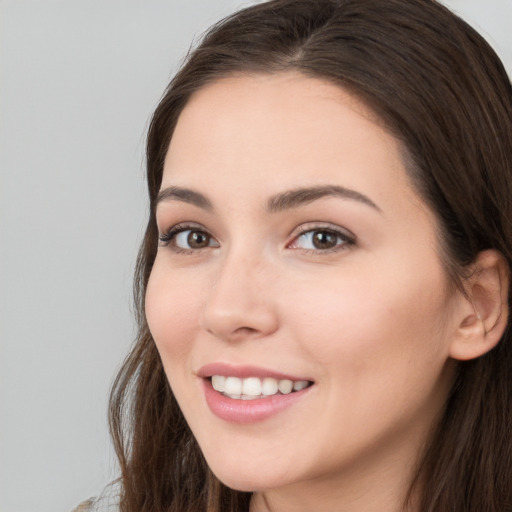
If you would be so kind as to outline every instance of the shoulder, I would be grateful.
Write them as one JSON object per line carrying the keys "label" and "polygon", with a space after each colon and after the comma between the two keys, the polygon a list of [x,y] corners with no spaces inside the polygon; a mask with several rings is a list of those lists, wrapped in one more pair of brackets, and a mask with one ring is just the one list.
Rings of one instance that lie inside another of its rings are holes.
{"label": "shoulder", "polygon": [[119,512],[120,495],[121,487],[119,482],[115,481],[107,486],[98,497],[88,499],[76,507],[72,512]]}
{"label": "shoulder", "polygon": [[90,499],[82,503],[71,512],[90,512],[94,501],[94,499]]}

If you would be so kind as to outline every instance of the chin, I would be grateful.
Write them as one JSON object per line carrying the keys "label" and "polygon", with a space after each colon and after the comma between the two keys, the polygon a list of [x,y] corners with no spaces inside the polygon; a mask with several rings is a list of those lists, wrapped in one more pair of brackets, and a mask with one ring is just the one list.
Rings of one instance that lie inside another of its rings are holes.
{"label": "chin", "polygon": [[225,485],[231,489],[243,492],[260,492],[274,488],[279,486],[274,481],[271,486],[264,478],[263,480],[257,477],[240,477],[240,475],[224,475],[226,474],[219,475],[214,472],[215,476]]}
{"label": "chin", "polygon": [[278,468],[266,468],[261,464],[247,464],[242,468],[228,464],[224,464],[220,467],[214,466],[209,466],[214,474],[223,484],[232,489],[245,492],[258,492],[284,486],[290,483],[290,475],[288,471],[284,471],[285,475],[277,471]]}

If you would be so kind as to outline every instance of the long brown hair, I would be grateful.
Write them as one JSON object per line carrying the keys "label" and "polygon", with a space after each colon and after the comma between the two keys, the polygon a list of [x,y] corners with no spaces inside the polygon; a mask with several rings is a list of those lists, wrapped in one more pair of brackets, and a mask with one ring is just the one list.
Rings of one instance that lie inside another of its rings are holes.
{"label": "long brown hair", "polygon": [[[273,73],[292,70],[340,85],[368,105],[395,136],[404,143],[404,161],[416,187],[438,217],[443,260],[455,283],[482,249],[499,249],[512,269],[512,90],[509,78],[494,51],[470,26],[434,0],[276,0],[249,7],[215,25],[191,54],[166,91],[152,118],[147,141],[147,177],[151,207],[148,225],[139,255],[135,281],[135,296],[139,329],[137,341],[115,381],[110,402],[111,430],[122,473],[122,512],[201,512],[240,511],[248,509],[250,494],[228,489],[210,472],[170,388],[144,316],[144,295],[157,247],[154,202],[162,180],[163,163],[178,117],[192,94],[208,83],[234,73]],[[461,363],[442,419],[423,454],[410,490],[418,494],[421,512],[501,512],[512,510],[512,342],[509,328],[496,349],[475,360]]]}

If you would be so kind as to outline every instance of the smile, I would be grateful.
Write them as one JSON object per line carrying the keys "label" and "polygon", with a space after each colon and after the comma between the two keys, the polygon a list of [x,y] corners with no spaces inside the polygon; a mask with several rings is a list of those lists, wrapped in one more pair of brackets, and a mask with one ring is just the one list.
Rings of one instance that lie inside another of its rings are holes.
{"label": "smile", "polygon": [[299,403],[307,404],[307,398],[317,386],[314,380],[305,375],[294,375],[290,373],[282,373],[273,369],[249,365],[234,365],[221,362],[214,362],[201,367],[195,373],[200,379],[206,405],[215,416],[230,423],[247,424],[267,420],[289,408],[297,408]]}
{"label": "smile", "polygon": [[239,378],[234,376],[214,375],[210,378],[213,389],[232,399],[247,400],[253,400],[278,395],[285,395],[305,389],[312,384],[310,381],[302,380],[279,379],[268,377],[261,379],[257,377]]}

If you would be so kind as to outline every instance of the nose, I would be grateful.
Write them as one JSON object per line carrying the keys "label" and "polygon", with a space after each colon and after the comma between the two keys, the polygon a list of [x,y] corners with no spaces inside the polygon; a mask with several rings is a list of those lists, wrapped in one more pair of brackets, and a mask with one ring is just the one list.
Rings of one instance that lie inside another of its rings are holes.
{"label": "nose", "polygon": [[227,258],[216,270],[212,285],[206,297],[200,320],[200,326],[215,337],[229,342],[242,340],[247,338],[256,339],[270,335],[278,329],[278,317],[272,285],[274,281],[273,274],[268,265],[264,264],[261,260],[234,255]]}

